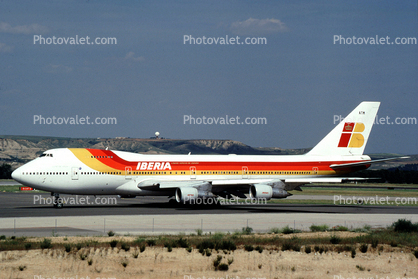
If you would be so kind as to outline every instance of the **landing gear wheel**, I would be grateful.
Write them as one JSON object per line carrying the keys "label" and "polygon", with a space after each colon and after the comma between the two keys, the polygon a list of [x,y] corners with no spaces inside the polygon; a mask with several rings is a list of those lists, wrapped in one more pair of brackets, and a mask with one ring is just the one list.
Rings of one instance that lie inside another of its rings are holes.
{"label": "landing gear wheel", "polygon": [[53,204],[54,208],[58,208],[59,209],[63,208],[63,204],[62,200],[59,196],[59,194],[53,193],[50,194],[54,196],[54,200]]}

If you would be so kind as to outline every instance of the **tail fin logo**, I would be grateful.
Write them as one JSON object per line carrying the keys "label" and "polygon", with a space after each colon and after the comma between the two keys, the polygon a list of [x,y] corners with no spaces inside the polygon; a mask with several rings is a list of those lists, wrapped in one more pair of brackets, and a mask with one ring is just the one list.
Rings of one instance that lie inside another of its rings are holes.
{"label": "tail fin logo", "polygon": [[348,124],[344,127],[344,131],[352,131],[352,127],[354,127],[349,124],[351,123],[346,123]]}
{"label": "tail fin logo", "polygon": [[364,144],[364,137],[362,133],[365,129],[365,125],[363,123],[359,122],[356,123],[352,122],[346,122],[343,127],[343,129],[338,146],[339,147],[351,147],[358,148],[363,146]]}

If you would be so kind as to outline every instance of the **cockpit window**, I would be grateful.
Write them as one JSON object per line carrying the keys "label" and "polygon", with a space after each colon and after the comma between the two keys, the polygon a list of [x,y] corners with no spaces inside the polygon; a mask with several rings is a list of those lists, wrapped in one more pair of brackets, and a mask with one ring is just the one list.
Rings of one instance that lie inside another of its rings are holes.
{"label": "cockpit window", "polygon": [[48,153],[44,153],[39,156],[40,157],[53,157],[53,154]]}

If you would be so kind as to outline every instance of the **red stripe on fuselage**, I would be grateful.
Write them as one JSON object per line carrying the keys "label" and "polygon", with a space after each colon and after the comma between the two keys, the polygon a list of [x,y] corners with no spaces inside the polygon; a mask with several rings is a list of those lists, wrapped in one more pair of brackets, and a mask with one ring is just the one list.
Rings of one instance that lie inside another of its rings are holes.
{"label": "red stripe on fuselage", "polygon": [[[248,167],[248,171],[311,171],[314,166],[320,171],[334,171],[329,166],[333,164],[342,164],[358,162],[360,161],[337,161],[315,162],[224,162],[220,161],[216,162],[198,162],[194,161],[186,162],[170,162],[173,171],[189,171],[191,166],[196,167],[197,170],[202,171],[242,171],[243,166]],[[119,157],[113,152],[109,150],[87,149],[95,159],[108,166],[117,170],[125,170],[126,167],[131,167],[133,171],[137,169],[138,163],[143,161],[127,161]],[[144,162],[157,162],[155,161],[150,161],[144,160]]]}

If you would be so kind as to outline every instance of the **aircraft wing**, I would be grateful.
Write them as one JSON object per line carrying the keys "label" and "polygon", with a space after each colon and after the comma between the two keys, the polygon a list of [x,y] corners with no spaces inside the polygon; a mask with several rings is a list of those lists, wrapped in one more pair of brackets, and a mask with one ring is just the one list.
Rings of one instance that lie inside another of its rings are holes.
{"label": "aircraft wing", "polygon": [[181,196],[195,192],[204,193],[204,195],[211,197],[213,194],[225,198],[230,198],[234,196],[241,198],[246,198],[252,194],[254,189],[270,187],[274,188],[275,194],[274,198],[284,198],[292,194],[286,192],[294,190],[301,191],[301,185],[318,182],[333,183],[340,183],[347,180],[364,180],[364,178],[352,178],[330,177],[319,177],[317,178],[298,178],[276,179],[256,179],[216,180],[175,180],[153,179],[146,179],[141,181],[131,180],[120,186],[116,190],[118,195],[129,197],[139,195],[144,191],[159,191],[170,197],[175,196],[178,198],[178,191],[181,192]]}
{"label": "aircraft wing", "polygon": [[311,183],[339,183],[346,181],[366,180],[366,178],[344,177],[318,177],[316,178],[298,178],[276,179],[246,179],[224,180],[153,180],[144,180],[137,184],[138,188],[154,190],[159,189],[172,189],[180,187],[199,187],[203,185],[211,184],[216,190],[227,189],[248,189],[249,185],[260,184],[265,184],[278,183],[283,185],[286,190],[299,190],[298,186]]}
{"label": "aircraft wing", "polygon": [[175,180],[153,179],[146,179],[141,181],[131,180],[116,189],[119,195],[135,195],[139,193],[143,190],[158,191],[163,191],[170,195],[174,194],[175,189],[180,188],[190,188],[203,189],[207,191],[211,191],[216,195],[226,197],[231,194],[243,198],[249,193],[249,190],[252,185],[269,185],[286,191],[290,191],[294,190],[301,191],[300,186],[311,183],[339,183],[350,180],[365,180],[365,178],[335,177],[313,177],[309,178],[264,179],[239,179],[229,180],[225,179],[219,180]]}
{"label": "aircraft wing", "polygon": [[262,183],[266,183],[274,181],[277,181],[277,179],[238,179],[228,180],[224,179],[220,180],[170,180],[158,179],[156,180],[152,179],[148,179],[142,181],[137,184],[137,187],[142,188],[154,187],[163,188],[167,188],[190,187],[195,187],[204,184],[210,183],[214,186],[222,186],[243,185],[248,185]]}

